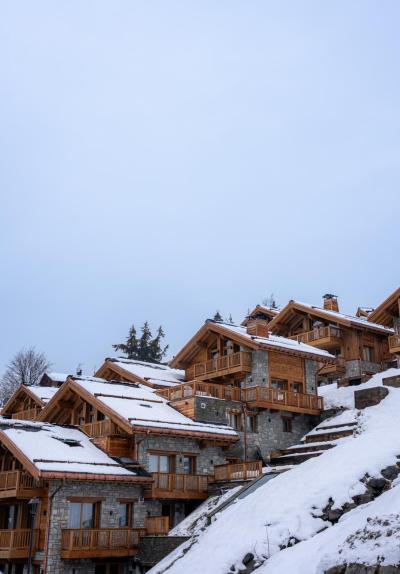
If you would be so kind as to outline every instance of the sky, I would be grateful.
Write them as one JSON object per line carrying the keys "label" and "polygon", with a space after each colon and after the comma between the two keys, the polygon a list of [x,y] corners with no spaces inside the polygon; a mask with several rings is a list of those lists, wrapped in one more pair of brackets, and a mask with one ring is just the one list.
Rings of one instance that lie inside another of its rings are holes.
{"label": "sky", "polygon": [[0,374],[17,350],[30,346],[46,353],[56,370],[73,374],[80,363],[88,375],[108,356],[113,356],[112,344],[123,341],[132,322],[138,327],[147,319],[153,329],[162,324],[172,356],[217,309],[239,322],[249,309],[273,293],[279,305],[293,298],[320,305],[324,292],[337,293],[342,311],[354,312],[358,305],[376,305],[399,285],[400,131],[400,37],[398,30],[400,3],[396,0],[338,0],[331,2],[304,0],[142,0],[0,0]]}

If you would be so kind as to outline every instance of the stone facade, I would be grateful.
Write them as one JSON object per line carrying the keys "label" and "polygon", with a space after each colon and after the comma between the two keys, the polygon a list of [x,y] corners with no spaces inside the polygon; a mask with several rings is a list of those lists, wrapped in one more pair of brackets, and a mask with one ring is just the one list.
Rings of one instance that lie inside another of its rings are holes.
{"label": "stone facade", "polygon": [[247,375],[246,380],[246,387],[251,386],[268,386],[269,369],[268,360],[268,352],[260,350],[256,350],[252,352],[252,370],[251,375]]}
{"label": "stone facade", "polygon": [[[100,528],[117,528],[119,519],[118,510],[118,499],[125,499],[138,500],[134,504],[134,527],[144,527],[144,523],[147,512],[142,498],[142,487],[138,485],[112,482],[104,483],[69,481],[65,483],[61,481],[51,481],[49,488],[49,497],[51,501],[50,532],[49,532],[46,574],[94,574],[95,568],[95,560],[61,560],[61,530],[69,527],[69,497],[86,497],[101,500]],[[128,571],[129,561],[127,557],[126,566]]]}
{"label": "stone facade", "polygon": [[150,567],[156,564],[176,548],[188,540],[188,537],[178,536],[147,536],[142,538],[139,547],[137,559],[143,566]]}
{"label": "stone facade", "polygon": [[305,362],[305,385],[306,387],[305,392],[311,394],[316,392],[317,384],[317,375],[319,368],[318,362],[312,360],[306,359]]}
{"label": "stone facade", "polygon": [[350,379],[362,378],[366,375],[371,375],[382,371],[381,364],[372,362],[360,360],[356,360],[346,361],[345,366],[345,379],[352,380]]}

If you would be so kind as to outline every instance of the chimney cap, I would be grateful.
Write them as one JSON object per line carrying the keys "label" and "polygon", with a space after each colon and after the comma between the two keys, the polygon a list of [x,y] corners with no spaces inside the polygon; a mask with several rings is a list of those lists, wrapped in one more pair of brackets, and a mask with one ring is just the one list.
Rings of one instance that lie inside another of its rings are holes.
{"label": "chimney cap", "polygon": [[324,295],[323,294],[323,299],[337,299],[337,295],[331,294],[332,293],[328,293]]}

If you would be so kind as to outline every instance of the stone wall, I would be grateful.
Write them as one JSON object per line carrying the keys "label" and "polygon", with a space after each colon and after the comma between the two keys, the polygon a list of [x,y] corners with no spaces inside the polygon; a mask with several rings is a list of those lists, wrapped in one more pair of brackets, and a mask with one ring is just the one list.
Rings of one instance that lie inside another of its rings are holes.
{"label": "stone wall", "polygon": [[316,392],[317,384],[317,373],[319,369],[318,363],[313,360],[307,359],[304,361],[305,365],[305,392],[311,394]]}
{"label": "stone wall", "polygon": [[[69,527],[69,497],[84,497],[101,498],[101,505],[100,528],[117,528],[119,519],[118,510],[118,499],[139,499],[142,495],[142,488],[138,485],[109,482],[110,483],[101,483],[70,481],[64,484],[60,481],[51,481],[49,488],[49,497],[52,498],[48,547],[48,553],[46,574],[71,574],[74,570],[74,574],[94,574],[95,564],[94,560],[61,560],[61,530]],[[139,501],[134,504],[134,527],[144,527],[144,519],[146,514],[142,508],[145,504]]]}
{"label": "stone wall", "polygon": [[365,389],[358,390],[354,392],[355,408],[358,409],[362,409],[379,404],[388,394],[388,389],[382,386]]}
{"label": "stone wall", "polygon": [[142,538],[139,547],[137,559],[142,565],[149,567],[155,565],[184,542],[188,540],[188,537],[168,536],[147,536]]}
{"label": "stone wall", "polygon": [[251,374],[246,376],[245,386],[267,386],[268,384],[269,373],[268,358],[268,352],[260,350],[254,350],[252,353],[252,370]]}
{"label": "stone wall", "polygon": [[139,463],[147,469],[149,468],[149,453],[152,451],[161,451],[171,453],[176,453],[176,465],[175,470],[177,474],[183,472],[183,463],[180,459],[182,454],[193,454],[197,456],[196,470],[198,474],[213,474],[213,468],[215,464],[222,464],[226,462],[225,453],[221,447],[211,446],[204,448],[200,448],[200,442],[196,439],[164,435],[157,436],[151,435],[140,441],[138,449],[138,455]]}
{"label": "stone wall", "polygon": [[345,379],[360,378],[367,374],[374,374],[379,372],[382,370],[380,364],[372,362],[360,360],[345,361]]}

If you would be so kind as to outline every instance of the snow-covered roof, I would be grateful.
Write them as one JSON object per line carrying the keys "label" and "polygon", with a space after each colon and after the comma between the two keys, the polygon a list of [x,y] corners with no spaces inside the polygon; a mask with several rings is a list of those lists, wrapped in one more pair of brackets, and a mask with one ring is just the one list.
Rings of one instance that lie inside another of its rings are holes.
{"label": "snow-covered roof", "polygon": [[[339,321],[347,321],[351,323],[365,328],[381,330],[382,332],[390,334],[393,333],[393,329],[391,329],[380,324],[371,322],[366,318],[354,316],[331,310],[329,310],[303,302],[292,300],[290,303],[296,304],[311,310],[317,311],[318,313],[322,313],[333,320]],[[279,321],[279,317],[277,320]]]}
{"label": "snow-covered roof", "polygon": [[65,382],[65,381],[68,376],[68,374],[56,372],[51,371],[53,372],[46,372],[45,374],[51,379],[56,382],[62,383]]}
{"label": "snow-covered roof", "polygon": [[[399,556],[400,490],[399,478],[392,483],[392,488],[371,502],[351,509],[333,526],[326,516],[326,508],[339,509],[353,503],[353,498],[366,493],[365,476],[381,478],[381,470],[397,464],[400,451],[399,416],[400,408],[400,389],[388,388],[389,394],[380,404],[365,409],[357,415],[358,429],[354,436],[337,442],[336,446],[274,478],[216,516],[216,520],[196,535],[197,544],[192,539],[163,559],[149,573],[190,574],[224,574],[231,570],[237,572],[244,568],[242,560],[251,551],[260,574],[320,574],[336,564],[354,562],[376,564],[379,558],[384,560],[383,564],[397,564]],[[342,424],[343,415],[323,422],[327,425]],[[368,536],[368,530],[379,531],[379,527],[383,535]]]}
{"label": "snow-covered roof", "polygon": [[166,429],[178,431],[186,431],[194,434],[219,435],[231,438],[239,437],[232,428],[227,426],[199,423],[195,422],[170,406],[166,400],[156,394],[146,385],[119,383],[115,381],[109,382],[99,378],[81,377],[73,377],[73,382],[95,397],[100,402],[130,423],[132,427],[139,427],[157,429]]}
{"label": "snow-covered roof", "polygon": [[296,340],[280,336],[270,333],[268,337],[261,337],[248,334],[246,328],[244,327],[233,325],[226,323],[219,323],[225,328],[249,340],[265,346],[279,348],[293,351],[297,353],[303,353],[312,354],[334,359],[335,357],[325,350],[321,349],[299,342]]}
{"label": "snow-covered roof", "polygon": [[119,358],[107,358],[106,361],[114,363],[119,367],[132,374],[152,384],[162,387],[171,387],[184,382],[185,376],[184,370],[173,369],[165,365],[118,357]]}
{"label": "snow-covered roof", "polygon": [[59,387],[50,387],[35,385],[36,386],[31,386],[27,387],[31,393],[35,395],[42,403],[47,404],[59,389]]}
{"label": "snow-covered roof", "polygon": [[20,421],[0,418],[0,440],[4,434],[15,446],[36,468],[41,473],[69,473],[129,476],[135,477],[136,473],[126,469],[95,446],[85,434],[75,428],[69,428],[40,422]]}

